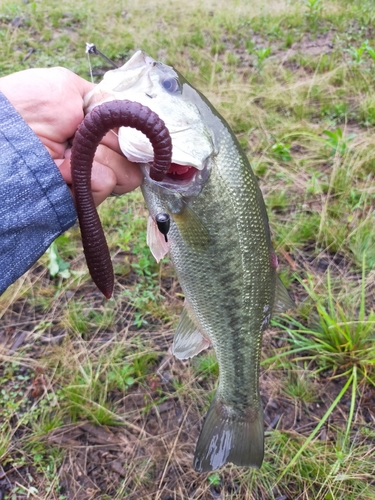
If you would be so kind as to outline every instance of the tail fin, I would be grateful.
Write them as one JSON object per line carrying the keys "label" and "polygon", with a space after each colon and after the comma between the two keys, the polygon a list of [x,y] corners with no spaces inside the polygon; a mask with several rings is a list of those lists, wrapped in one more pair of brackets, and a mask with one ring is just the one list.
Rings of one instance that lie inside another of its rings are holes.
{"label": "tail fin", "polygon": [[237,412],[232,408],[219,401],[215,397],[208,411],[196,448],[194,458],[194,469],[200,472],[207,472],[216,469],[229,462],[239,466],[260,468],[264,454],[264,441],[263,412],[262,407],[247,410],[246,414]]}

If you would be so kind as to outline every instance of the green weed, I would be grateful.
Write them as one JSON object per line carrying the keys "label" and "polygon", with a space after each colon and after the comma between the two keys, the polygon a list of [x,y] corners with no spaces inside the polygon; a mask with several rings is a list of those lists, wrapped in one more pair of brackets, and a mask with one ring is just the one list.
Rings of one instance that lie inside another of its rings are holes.
{"label": "green weed", "polygon": [[117,366],[115,365],[108,371],[107,378],[109,386],[109,390],[116,388],[124,392],[131,386],[135,383],[135,371],[133,366],[126,364],[122,363]]}
{"label": "green weed", "polygon": [[318,293],[314,291],[313,282],[302,283],[310,298],[314,301],[316,308],[316,325],[307,327],[295,319],[288,317],[291,327],[280,326],[288,332],[293,349],[307,352],[301,359],[312,360],[316,363],[318,371],[329,370],[338,376],[347,376],[354,377],[353,372],[362,377],[366,382],[373,384],[372,378],[375,367],[375,348],[373,342],[373,331],[375,315],[372,311],[366,317],[365,272],[365,261],[363,265],[361,291],[359,309],[357,314],[357,304],[352,304],[351,310],[336,301],[333,295],[330,272],[328,269],[326,286],[327,298],[327,303],[323,303]]}
{"label": "green weed", "polygon": [[355,136],[355,134],[348,134],[345,138],[341,129],[339,126],[334,132],[326,130],[322,132],[327,136],[326,144],[331,147],[331,153],[334,154],[339,153],[337,154],[344,155],[348,150],[348,146]]}
{"label": "green weed", "polygon": [[291,145],[287,143],[277,142],[271,147],[272,154],[277,160],[286,162],[291,160],[292,159],[291,155],[290,150]]}
{"label": "green weed", "polygon": [[323,4],[322,0],[303,0],[303,2],[306,7],[306,19],[308,22],[310,29],[316,30],[320,16],[321,16],[323,9]]}
{"label": "green weed", "polygon": [[49,261],[48,265],[48,269],[52,278],[58,276],[62,278],[70,278],[70,273],[69,269],[70,265],[69,262],[64,261],[59,255],[57,248],[57,241],[54,241],[46,252]]}
{"label": "green weed", "polygon": [[266,60],[270,57],[271,53],[271,49],[270,47],[267,47],[263,48],[259,48],[251,52],[256,56],[256,66],[259,72],[263,69]]}
{"label": "green weed", "polygon": [[215,354],[211,352],[209,352],[197,357],[193,359],[193,367],[195,372],[198,377],[207,378],[213,377],[217,378],[219,374],[219,370],[217,360]]}
{"label": "green weed", "polygon": [[357,48],[352,46],[347,49],[347,51],[350,55],[354,64],[360,64],[364,62],[363,56],[367,53],[368,42],[364,42],[361,46]]}
{"label": "green weed", "polygon": [[284,390],[285,394],[287,395],[297,402],[308,403],[314,402],[317,398],[313,383],[311,379],[313,375],[307,370],[292,370],[290,366],[288,370],[288,375],[286,383]]}
{"label": "green weed", "polygon": [[213,486],[220,486],[221,483],[221,479],[219,474],[217,473],[212,473],[214,474],[210,474],[208,477],[209,484]]}

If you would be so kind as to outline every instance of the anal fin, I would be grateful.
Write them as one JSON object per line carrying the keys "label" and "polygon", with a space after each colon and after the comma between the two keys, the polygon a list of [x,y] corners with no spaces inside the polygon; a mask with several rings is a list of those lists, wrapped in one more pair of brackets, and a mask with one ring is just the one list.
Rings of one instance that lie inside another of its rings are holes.
{"label": "anal fin", "polygon": [[276,276],[276,285],[274,305],[272,311],[273,315],[279,313],[285,312],[286,310],[295,308],[295,303],[291,298],[286,288],[282,282],[279,276]]}

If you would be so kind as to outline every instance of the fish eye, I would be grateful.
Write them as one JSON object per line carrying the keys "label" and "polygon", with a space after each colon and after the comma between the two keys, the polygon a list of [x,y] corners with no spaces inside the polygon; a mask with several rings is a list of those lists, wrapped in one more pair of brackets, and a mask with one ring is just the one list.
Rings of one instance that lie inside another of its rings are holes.
{"label": "fish eye", "polygon": [[169,78],[162,81],[161,84],[165,90],[169,93],[175,93],[180,91],[180,86],[179,82],[177,78]]}

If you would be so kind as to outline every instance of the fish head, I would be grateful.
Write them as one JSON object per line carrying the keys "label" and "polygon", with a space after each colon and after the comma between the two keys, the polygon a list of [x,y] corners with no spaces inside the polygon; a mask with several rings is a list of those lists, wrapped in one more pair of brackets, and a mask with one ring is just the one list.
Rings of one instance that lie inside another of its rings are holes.
{"label": "fish head", "polygon": [[[199,93],[173,68],[154,59],[142,51],[138,51],[122,67],[107,72],[102,80],[85,98],[85,111],[89,112],[97,105],[107,101],[125,99],[137,102],[149,107],[153,111],[165,122],[171,136],[173,149],[172,156],[172,164],[167,176],[166,182],[170,184],[185,186],[193,180],[200,183],[207,177],[207,166],[211,157],[216,153],[217,143],[214,130],[202,117],[202,105],[205,106]],[[122,151],[129,160],[144,164],[152,162],[154,155],[152,146],[149,140],[142,132],[130,127],[121,127],[119,131],[119,144]]]}

